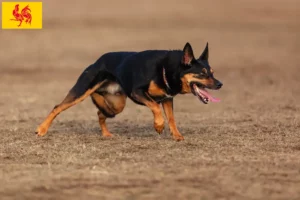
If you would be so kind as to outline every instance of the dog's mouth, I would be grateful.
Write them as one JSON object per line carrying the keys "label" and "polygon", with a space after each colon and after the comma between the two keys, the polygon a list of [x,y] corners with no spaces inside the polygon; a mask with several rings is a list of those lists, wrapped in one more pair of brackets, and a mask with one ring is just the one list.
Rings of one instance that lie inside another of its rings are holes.
{"label": "dog's mouth", "polygon": [[207,90],[205,90],[203,86],[196,83],[191,83],[192,93],[196,96],[197,96],[199,100],[203,102],[205,104],[207,104],[209,101],[214,102],[220,102],[220,99],[214,97],[207,92]]}

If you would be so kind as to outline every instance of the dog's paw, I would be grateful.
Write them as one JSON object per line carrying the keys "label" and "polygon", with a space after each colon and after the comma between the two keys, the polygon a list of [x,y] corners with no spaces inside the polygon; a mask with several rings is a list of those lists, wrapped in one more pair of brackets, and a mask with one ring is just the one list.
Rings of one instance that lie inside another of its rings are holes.
{"label": "dog's paw", "polygon": [[36,129],[35,133],[39,136],[44,136],[47,132],[48,130],[49,129],[42,126],[40,126]]}
{"label": "dog's paw", "polygon": [[163,132],[164,128],[164,120],[159,120],[161,121],[155,121],[154,126],[155,129],[157,133],[161,134]]}
{"label": "dog's paw", "polygon": [[181,134],[173,134],[173,139],[177,141],[181,141],[185,139],[184,138]]}
{"label": "dog's paw", "polygon": [[111,133],[107,131],[106,132],[102,132],[102,137],[109,138],[113,137],[114,135]]}

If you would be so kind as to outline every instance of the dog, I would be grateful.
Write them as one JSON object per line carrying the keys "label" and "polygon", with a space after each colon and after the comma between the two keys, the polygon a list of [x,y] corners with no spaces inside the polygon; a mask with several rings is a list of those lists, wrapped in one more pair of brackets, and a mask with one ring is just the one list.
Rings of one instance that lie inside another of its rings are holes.
{"label": "dog", "polygon": [[194,57],[192,46],[187,42],[182,50],[148,50],[140,52],[112,52],[102,55],[96,62],[85,69],[67,95],[61,103],[56,105],[41,125],[36,130],[37,136],[44,136],[55,117],[63,111],[75,105],[90,96],[93,102],[98,109],[98,119],[102,132],[102,136],[107,137],[113,136],[108,129],[106,123],[106,119],[115,117],[118,113],[122,112],[126,104],[127,97],[137,104],[146,106],[152,111],[154,118],[154,127],[157,133],[161,134],[164,128],[164,119],[160,105],[161,104],[167,119],[171,134],[175,140],[179,141],[185,139],[178,130],[175,122],[173,110],[173,98],[178,94],[193,93],[199,100],[205,104],[209,102],[218,102],[220,100],[211,96],[205,88],[217,90],[221,88],[223,84],[214,77],[214,72],[210,66],[208,61],[209,55],[208,42],[203,52],[198,59]]}

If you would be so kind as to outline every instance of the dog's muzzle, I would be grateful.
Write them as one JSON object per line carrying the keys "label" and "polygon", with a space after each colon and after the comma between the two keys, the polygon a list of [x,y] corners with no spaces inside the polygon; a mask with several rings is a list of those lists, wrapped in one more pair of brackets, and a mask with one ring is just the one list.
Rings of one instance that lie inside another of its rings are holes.
{"label": "dog's muzzle", "polygon": [[[197,96],[199,100],[203,102],[205,104],[206,104],[210,101],[211,102],[220,102],[220,99],[214,97],[207,92],[208,91],[203,88],[205,87],[197,86],[199,85],[195,83],[191,83],[190,87],[192,88],[192,93],[196,96]],[[222,86],[221,84],[219,88],[223,87]]]}

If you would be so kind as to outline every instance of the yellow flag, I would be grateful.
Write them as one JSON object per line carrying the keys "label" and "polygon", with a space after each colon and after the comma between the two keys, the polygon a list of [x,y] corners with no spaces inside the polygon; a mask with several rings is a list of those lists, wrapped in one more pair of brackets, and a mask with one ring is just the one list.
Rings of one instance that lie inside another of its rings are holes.
{"label": "yellow flag", "polygon": [[42,29],[42,2],[2,2],[2,29]]}

